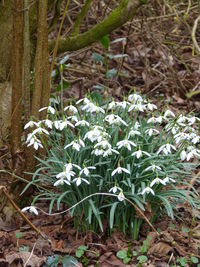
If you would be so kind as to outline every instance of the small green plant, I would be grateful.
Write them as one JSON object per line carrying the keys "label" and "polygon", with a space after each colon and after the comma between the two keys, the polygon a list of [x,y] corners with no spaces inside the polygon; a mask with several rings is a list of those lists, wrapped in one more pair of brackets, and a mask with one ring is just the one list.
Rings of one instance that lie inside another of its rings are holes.
{"label": "small green plant", "polygon": [[[80,259],[83,265],[84,266],[88,266],[89,262],[89,261],[85,254],[86,251],[93,253],[94,253],[97,259],[99,258],[99,253],[96,252],[91,250],[88,250],[88,247],[83,245],[82,245],[78,247],[76,251],[76,257]],[[98,260],[96,263],[96,266],[98,266]]]}
{"label": "small green plant", "polygon": [[132,255],[130,253],[129,254],[127,250],[121,250],[117,252],[117,257],[122,260],[123,260],[123,263],[126,264],[127,264],[131,261]]}
{"label": "small green plant", "polygon": [[146,240],[143,241],[143,244],[140,248],[139,252],[144,254],[147,253],[150,246],[150,242],[152,238],[151,236],[147,236]]}
{"label": "small green plant", "polygon": [[[137,240],[143,218],[137,216],[138,210],[145,212],[145,206],[150,206],[153,213],[159,216],[165,211],[173,219],[177,204],[186,201],[194,208],[198,202],[197,193],[193,187],[189,190],[179,189],[176,185],[189,185],[191,174],[198,163],[191,163],[191,159],[200,157],[199,143],[200,139],[198,130],[200,119],[191,114],[187,116],[180,114],[176,116],[172,111],[168,110],[159,112],[157,106],[135,92],[121,101],[110,100],[101,98],[94,100],[90,95],[78,101],[63,108],[61,112],[53,105],[43,108],[39,111],[47,110],[47,118],[41,121],[29,121],[24,128],[33,128],[33,132],[29,133],[26,142],[28,146],[32,146],[36,149],[43,148],[46,152],[45,157],[37,158],[39,162],[38,168],[32,176],[32,181],[26,186],[25,190],[30,186],[35,185],[39,190],[38,195],[34,198],[31,206],[23,209],[23,211],[29,210],[37,215],[38,211],[34,204],[39,200],[49,201],[49,214],[55,205],[59,211],[61,203],[65,203],[70,209],[71,214],[74,218],[74,225],[84,230],[103,231],[103,220],[107,219],[111,233],[114,229],[122,230],[124,234],[130,234]],[[144,243],[141,253],[146,253],[148,245]]]}
{"label": "small green plant", "polygon": [[148,261],[148,260],[147,256],[143,255],[141,255],[137,257],[138,262],[138,266],[140,266],[144,263]]}
{"label": "small green plant", "polygon": [[20,232],[15,232],[15,235],[17,243],[17,247],[19,247],[19,241],[22,237],[24,235]]}
{"label": "small green plant", "polygon": [[45,267],[56,267],[60,265],[60,264],[64,267],[69,267],[78,266],[78,261],[73,257],[68,255],[62,256],[55,254],[55,255],[47,257],[47,260],[44,266]]}
{"label": "small green plant", "polygon": [[20,247],[19,248],[19,252],[29,252],[29,250],[30,250],[28,246],[22,246]]}
{"label": "small green plant", "polygon": [[187,266],[187,259],[184,257],[179,257],[181,258],[177,258],[176,261],[176,262],[180,264],[181,267],[183,267]]}
{"label": "small green plant", "polygon": [[84,254],[86,250],[87,252],[88,247],[83,245],[82,245],[78,247],[76,251],[76,257],[79,258],[81,258]]}
{"label": "small green plant", "polygon": [[197,257],[193,256],[191,256],[190,259],[191,263],[194,264],[198,264],[199,263],[199,259]]}

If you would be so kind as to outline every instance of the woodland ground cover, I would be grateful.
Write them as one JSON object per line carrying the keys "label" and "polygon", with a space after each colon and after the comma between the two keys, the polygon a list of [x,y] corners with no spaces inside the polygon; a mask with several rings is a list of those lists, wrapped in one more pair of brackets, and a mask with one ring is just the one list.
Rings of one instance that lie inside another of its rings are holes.
{"label": "woodland ground cover", "polygon": [[[1,204],[5,209],[1,223],[0,242],[2,260],[6,264],[8,251],[14,256],[8,262],[23,258],[19,251],[26,251],[25,263],[32,253],[32,265],[42,265],[42,262],[67,265],[71,261],[82,266],[142,266],[197,266],[199,257],[199,208],[198,204],[199,182],[198,148],[199,144],[199,126],[195,126],[195,132],[191,129],[199,111],[199,101],[197,93],[199,76],[198,70],[199,64],[198,55],[192,41],[191,30],[198,13],[198,3],[189,1],[178,3],[174,1],[166,2],[152,1],[152,9],[146,8],[129,24],[109,36],[105,36],[98,44],[80,51],[66,54],[56,58],[56,66],[52,74],[52,101],[48,111],[48,116],[42,123],[32,118],[33,122],[26,126],[26,131],[32,129],[28,127],[34,125],[34,135],[30,135],[27,144],[36,148],[46,147],[49,158],[34,176],[32,185],[36,185],[44,195],[37,201],[37,195],[33,194],[33,198],[29,198],[28,205],[34,204],[37,208],[31,207],[31,211],[40,215],[25,214],[51,241],[50,245],[39,233],[39,237],[16,215],[14,223],[10,216],[12,208]],[[0,161],[2,169],[6,168],[12,173],[11,177],[23,176],[24,155],[18,152],[14,173],[8,148],[5,146],[0,149],[1,156]],[[57,213],[56,207],[65,210],[82,198],[79,192],[88,197],[90,187],[95,192],[104,190],[106,195],[96,195],[93,201],[82,202],[73,209],[74,221],[68,213],[55,216],[48,216],[40,211]],[[109,5],[97,7],[93,5],[81,30],[96,23],[96,14],[110,12]],[[76,3],[72,2],[62,31],[64,35],[76,13]],[[131,90],[136,90],[139,100],[130,111],[131,101],[126,98]],[[104,127],[98,129],[100,141],[91,139],[91,135],[95,139],[93,128],[87,128],[87,122],[93,126]],[[168,131],[166,127],[170,122],[180,127],[175,134],[176,129]],[[64,198],[68,188],[73,188],[75,197]],[[61,102],[55,104],[55,96],[60,96]],[[108,98],[114,108],[108,111]],[[103,159],[108,162],[101,168],[99,164]],[[50,36],[51,40],[58,33],[56,29]],[[173,190],[174,203],[171,196],[165,194]],[[138,182],[135,176],[137,173],[142,176]],[[134,207],[127,201],[131,196]],[[158,207],[157,198],[164,205]],[[79,105],[75,103],[80,99],[84,99]],[[115,137],[112,127],[118,133]],[[199,39],[198,28],[195,36]],[[75,108],[79,111],[76,119]],[[154,229],[150,226],[148,222],[153,223]],[[174,220],[164,214],[167,212]],[[104,176],[108,164],[109,169]],[[143,223],[139,233],[141,220]],[[128,135],[133,130],[133,136]],[[7,181],[11,176],[5,176]],[[139,241],[133,241],[137,236]],[[43,258],[44,255],[53,257]],[[141,168],[135,167],[139,163]],[[98,231],[102,227],[104,232]],[[75,163],[78,167],[69,164]],[[192,92],[193,98],[189,100]],[[144,95],[147,95],[145,103]]]}

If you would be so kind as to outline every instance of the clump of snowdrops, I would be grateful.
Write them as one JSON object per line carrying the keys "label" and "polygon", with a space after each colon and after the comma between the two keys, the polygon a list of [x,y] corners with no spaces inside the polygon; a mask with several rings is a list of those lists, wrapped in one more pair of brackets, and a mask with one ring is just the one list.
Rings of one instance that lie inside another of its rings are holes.
{"label": "clump of snowdrops", "polygon": [[[138,213],[127,199],[136,205],[145,214],[146,210],[151,211],[152,217],[159,216],[165,211],[170,217],[174,218],[174,210],[178,202],[188,202],[195,208],[197,191],[193,188],[188,193],[187,188],[200,155],[198,147],[200,140],[198,132],[200,119],[192,115],[179,114],[176,116],[171,110],[158,111],[157,106],[146,100],[136,92],[120,101],[104,101],[101,106],[88,96],[58,111],[53,104],[40,110],[47,110],[47,116],[45,120],[39,121],[29,121],[24,128],[34,128],[28,135],[26,142],[28,146],[33,146],[37,151],[40,147],[45,150],[45,157],[38,158],[39,164],[30,184],[42,185],[37,196],[33,200],[32,205],[24,209],[39,214],[35,203],[39,200],[49,201],[49,212],[52,213],[52,207],[56,204],[58,211],[61,203],[66,203],[67,208],[74,207],[70,212],[74,219],[75,226],[85,230],[90,229],[96,231],[100,228],[103,232],[103,220],[107,220],[110,229],[118,229],[137,238],[143,218]],[[44,190],[45,185],[49,190]]]}

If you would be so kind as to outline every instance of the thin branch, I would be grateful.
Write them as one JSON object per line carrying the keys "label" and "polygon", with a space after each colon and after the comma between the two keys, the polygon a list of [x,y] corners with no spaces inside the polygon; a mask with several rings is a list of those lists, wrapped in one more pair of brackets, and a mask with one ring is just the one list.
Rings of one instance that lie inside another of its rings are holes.
{"label": "thin branch", "polygon": [[200,14],[196,19],[193,26],[191,35],[194,46],[197,51],[198,54],[200,54],[200,48],[196,39],[196,32],[199,20],[200,20]]}
{"label": "thin branch", "polygon": [[[104,36],[110,33],[114,30],[120,27],[133,18],[143,3],[139,0],[121,0],[119,6],[112,11],[109,16],[95,26],[91,29],[86,32],[75,37],[71,37],[64,39],[56,40],[56,45],[59,47],[56,49],[58,53],[60,53],[68,51],[75,51],[90,45],[102,38]],[[55,41],[53,40],[49,42],[50,51],[51,50],[55,47]]]}
{"label": "thin branch", "polygon": [[74,35],[75,36],[79,34],[81,22],[82,22],[90,8],[91,4],[93,0],[86,0],[86,1],[84,5],[81,10],[81,11],[76,20],[74,24],[74,26],[72,31],[72,35]]}

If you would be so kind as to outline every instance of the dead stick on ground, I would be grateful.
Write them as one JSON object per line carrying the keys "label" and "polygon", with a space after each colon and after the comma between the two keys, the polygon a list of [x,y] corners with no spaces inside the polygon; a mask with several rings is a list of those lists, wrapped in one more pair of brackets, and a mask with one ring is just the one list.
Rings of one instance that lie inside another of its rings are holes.
{"label": "dead stick on ground", "polygon": [[29,225],[37,234],[41,235],[44,239],[49,239],[47,240],[51,242],[51,240],[43,233],[34,225],[31,222],[25,215],[17,205],[12,199],[8,192],[7,191],[6,187],[4,186],[0,186],[0,191],[2,191],[9,201],[19,214]]}

